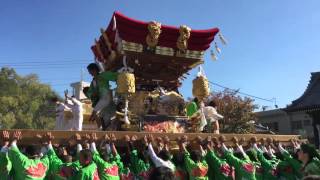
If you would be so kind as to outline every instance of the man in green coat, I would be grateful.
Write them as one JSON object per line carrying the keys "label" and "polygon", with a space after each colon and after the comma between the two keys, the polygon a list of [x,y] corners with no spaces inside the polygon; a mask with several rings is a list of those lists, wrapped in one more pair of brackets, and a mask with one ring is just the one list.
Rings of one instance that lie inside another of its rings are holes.
{"label": "man in green coat", "polygon": [[[208,180],[208,175],[207,177],[208,169],[208,165],[205,160],[202,160],[201,147],[199,152],[199,150],[194,150],[191,155],[189,153],[186,148],[187,142],[186,136],[184,139],[179,141],[179,147],[181,152],[184,152],[184,156],[185,166],[187,171],[189,175],[189,179],[192,180]],[[192,159],[191,157],[192,155]]]}
{"label": "man in green coat", "polygon": [[21,139],[21,132],[18,131],[13,133],[13,141],[11,142],[11,146],[9,149],[8,155],[11,162],[12,162],[12,166],[15,174],[14,175],[14,179],[19,180],[42,180],[44,179],[49,168],[49,160],[47,156],[45,156],[41,158],[40,153],[41,153],[40,148],[41,147],[32,145],[27,147],[26,150],[28,157],[20,152],[20,151],[17,146],[17,141]]}
{"label": "man in green coat", "polygon": [[237,179],[256,180],[255,174],[256,170],[255,171],[255,166],[251,161],[250,159],[246,154],[241,146],[237,144],[236,145],[240,153],[242,154],[243,158],[241,158],[241,159],[233,155],[233,154],[226,146],[222,141],[222,145],[221,146],[224,153],[224,156],[227,161],[229,165],[233,166],[235,168],[236,178]]}
{"label": "man in green coat", "polygon": [[208,176],[210,180],[212,179],[231,180],[233,179],[232,174],[232,169],[229,165],[225,159],[218,157],[214,151],[214,144],[211,139],[212,138],[208,137],[207,142],[207,148],[206,161],[208,164],[209,165]]}
{"label": "man in green coat", "polygon": [[[110,86],[109,82],[112,81],[116,81],[117,79],[118,73],[109,71],[101,72],[100,71],[98,65],[94,63],[92,63],[87,66],[88,71],[93,77],[93,79],[90,85],[89,89],[88,89],[84,92],[87,97],[91,99],[94,106],[94,108],[92,114],[90,118],[90,122],[96,120],[102,116],[101,114],[102,110],[112,104],[112,91],[110,90]],[[104,122],[102,122],[102,125],[104,129],[106,128]],[[108,117],[111,118],[110,112]],[[109,121],[109,119],[106,120]]]}
{"label": "man in green coat", "polygon": [[8,156],[9,144],[9,133],[7,131],[3,131],[2,136],[2,140],[3,142],[2,147],[0,153],[0,177],[1,177],[5,180],[9,179],[9,174],[12,168],[12,166],[11,161],[10,161]]}

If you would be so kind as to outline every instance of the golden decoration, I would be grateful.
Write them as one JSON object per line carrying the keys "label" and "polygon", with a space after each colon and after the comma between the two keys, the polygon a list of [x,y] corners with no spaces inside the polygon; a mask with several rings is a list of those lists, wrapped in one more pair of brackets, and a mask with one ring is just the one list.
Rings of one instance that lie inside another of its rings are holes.
{"label": "golden decoration", "polygon": [[112,49],[112,45],[106,33],[102,27],[100,30],[100,31],[107,46],[110,52],[110,54],[108,58],[112,60],[114,60],[116,57],[116,52]]}
{"label": "golden decoration", "polygon": [[180,36],[178,38],[177,43],[177,47],[180,51],[184,53],[186,50],[188,46],[188,42],[187,42],[190,37],[191,32],[191,28],[185,25],[181,25],[179,30]]}
{"label": "golden decoration", "polygon": [[151,21],[148,25],[148,26],[149,33],[146,38],[146,42],[149,47],[154,48],[157,46],[159,37],[161,33],[161,23],[155,21]]}
{"label": "golden decoration", "polygon": [[117,92],[121,94],[130,94],[135,93],[135,79],[134,74],[126,72],[119,74],[117,80]]}
{"label": "golden decoration", "polygon": [[105,59],[101,50],[100,44],[99,41],[98,42],[95,38],[95,45],[98,55],[99,53],[100,58],[102,58],[102,61],[105,62]]}
{"label": "golden decoration", "polygon": [[207,78],[203,76],[200,76],[193,80],[193,86],[192,90],[193,96],[198,98],[199,101],[201,101],[205,98],[207,98],[210,94],[210,90],[208,80]]}

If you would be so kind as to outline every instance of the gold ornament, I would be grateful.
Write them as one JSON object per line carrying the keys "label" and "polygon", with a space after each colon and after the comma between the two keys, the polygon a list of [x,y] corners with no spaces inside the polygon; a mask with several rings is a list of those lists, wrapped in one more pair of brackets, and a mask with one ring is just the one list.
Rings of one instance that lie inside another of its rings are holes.
{"label": "gold ornament", "polygon": [[181,25],[179,30],[180,36],[178,38],[177,43],[177,47],[181,52],[185,52],[186,51],[188,46],[188,42],[187,42],[190,37],[191,30],[192,29],[185,25]]}
{"label": "gold ornament", "polygon": [[161,33],[161,23],[155,21],[151,21],[148,25],[148,29],[149,33],[146,38],[146,42],[149,47],[154,48],[157,46],[159,37]]}
{"label": "gold ornament", "polygon": [[208,80],[207,78],[201,75],[202,76],[200,76],[193,80],[193,87],[192,92],[194,97],[196,97],[201,101],[205,98],[207,98],[210,94],[210,90]]}
{"label": "gold ornament", "polygon": [[108,49],[109,49],[110,53],[108,58],[112,60],[114,60],[116,57],[116,52],[112,49],[112,45],[106,33],[102,27],[100,30],[100,31],[102,35],[106,45],[107,45]]}
{"label": "gold ornament", "polygon": [[135,93],[135,79],[134,74],[126,72],[119,74],[117,80],[117,92],[121,94],[130,94]]}

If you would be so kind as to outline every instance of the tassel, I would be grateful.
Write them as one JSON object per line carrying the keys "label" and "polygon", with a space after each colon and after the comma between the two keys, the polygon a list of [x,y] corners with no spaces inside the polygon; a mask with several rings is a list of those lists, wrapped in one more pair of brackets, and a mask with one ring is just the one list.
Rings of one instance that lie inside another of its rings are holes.
{"label": "tassel", "polygon": [[222,33],[219,32],[218,34],[219,38],[223,45],[227,45],[227,41],[226,40],[222,34]]}
{"label": "tassel", "polygon": [[221,50],[218,46],[216,42],[215,43],[215,48],[218,54],[219,53],[220,55],[221,51]]}
{"label": "tassel", "polygon": [[116,29],[116,19],[114,15],[113,18],[113,29],[111,30],[115,31]]}
{"label": "tassel", "polygon": [[215,61],[218,59],[213,50],[209,51],[211,52],[211,58],[214,62]]}

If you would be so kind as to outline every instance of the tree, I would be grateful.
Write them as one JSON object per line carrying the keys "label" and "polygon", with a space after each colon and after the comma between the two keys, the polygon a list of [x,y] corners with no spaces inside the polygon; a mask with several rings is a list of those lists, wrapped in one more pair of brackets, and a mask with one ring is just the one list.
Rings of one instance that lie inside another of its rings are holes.
{"label": "tree", "polygon": [[210,98],[209,96],[209,101],[213,100],[217,105],[217,112],[221,114],[225,117],[220,121],[220,131],[223,133],[254,133],[254,126],[251,122],[257,120],[255,115],[254,110],[258,108],[258,106],[254,104],[254,100],[250,98],[246,97],[243,98],[237,95],[237,92],[228,90],[217,93],[211,93]]}
{"label": "tree", "polygon": [[54,92],[49,85],[43,84],[40,83],[37,75],[31,74],[24,76],[20,76],[16,73],[14,69],[10,68],[1,68],[0,75],[0,128],[4,128],[9,129],[9,128],[38,129],[51,129],[54,127],[55,117],[55,113],[54,104],[50,103],[49,99],[54,96],[57,96],[55,92]]}

